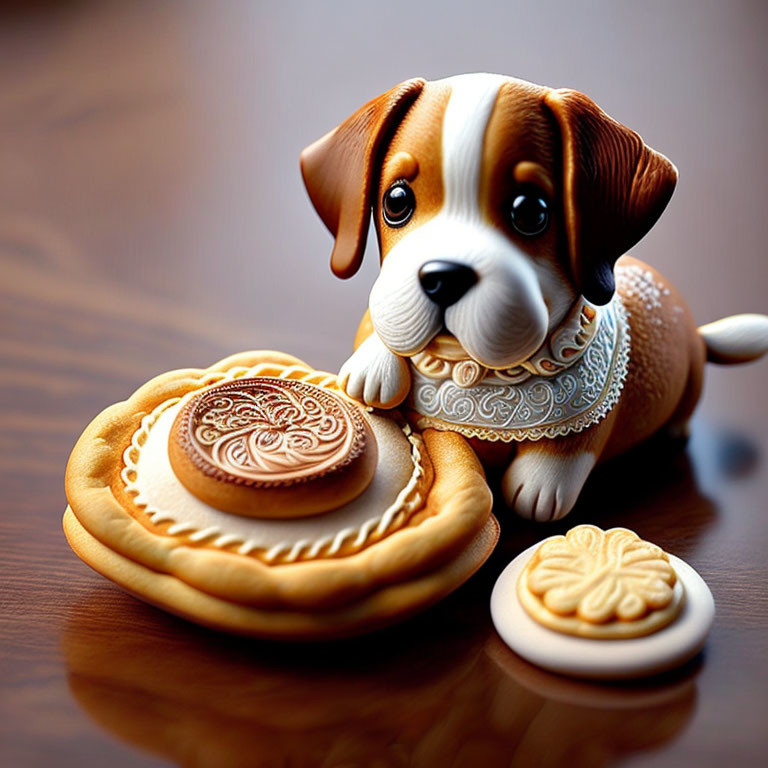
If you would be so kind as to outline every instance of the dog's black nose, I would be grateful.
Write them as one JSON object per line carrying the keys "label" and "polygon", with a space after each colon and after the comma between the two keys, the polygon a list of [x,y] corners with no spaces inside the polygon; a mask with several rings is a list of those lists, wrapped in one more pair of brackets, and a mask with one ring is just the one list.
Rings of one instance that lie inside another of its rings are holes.
{"label": "dog's black nose", "polygon": [[451,261],[433,260],[425,263],[420,269],[418,275],[423,290],[432,301],[442,308],[446,308],[457,302],[479,280],[476,272],[468,266]]}

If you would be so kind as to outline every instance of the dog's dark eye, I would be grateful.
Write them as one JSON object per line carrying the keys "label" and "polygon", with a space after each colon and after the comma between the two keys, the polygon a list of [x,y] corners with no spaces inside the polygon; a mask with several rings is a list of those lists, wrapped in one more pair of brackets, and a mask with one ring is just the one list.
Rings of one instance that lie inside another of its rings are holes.
{"label": "dog's dark eye", "polygon": [[535,193],[524,193],[516,196],[512,202],[510,214],[513,227],[521,234],[527,236],[534,236],[543,232],[548,225],[549,215],[547,202]]}
{"label": "dog's dark eye", "polygon": [[390,187],[384,194],[382,204],[382,212],[385,223],[392,228],[396,228],[405,225],[412,215],[415,208],[415,197],[413,191],[407,183],[403,181],[398,181]]}

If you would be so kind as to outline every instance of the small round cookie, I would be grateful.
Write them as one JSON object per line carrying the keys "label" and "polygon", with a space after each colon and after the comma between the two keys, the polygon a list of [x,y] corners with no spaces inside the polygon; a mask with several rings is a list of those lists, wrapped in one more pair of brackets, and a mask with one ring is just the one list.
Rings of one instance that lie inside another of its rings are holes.
{"label": "small round cookie", "polygon": [[605,532],[593,525],[581,525],[571,529],[565,536],[555,536],[540,545],[523,570],[517,583],[518,599],[531,617],[540,624],[562,633],[597,639],[628,638],[651,634],[674,620],[680,612],[685,593],[666,554],[660,547],[641,539],[636,533],[624,528],[615,528]]}
{"label": "small round cookie", "polygon": [[182,484],[199,499],[223,511],[250,517],[283,518],[315,515],[337,508],[358,496],[369,484],[375,472],[378,458],[376,441],[361,408],[331,390],[306,382],[266,377],[255,377],[221,384],[194,395],[179,411],[171,430],[169,452],[171,466]]}
{"label": "small round cookie", "polygon": [[234,514],[202,499],[181,482],[171,460],[172,435],[190,402],[205,403],[208,392],[215,402],[222,392],[248,392],[256,379],[260,388],[277,382],[281,392],[324,392],[346,404],[334,375],[312,369],[294,357],[266,351],[238,354],[206,369],[172,371],[148,382],[126,401],[109,407],[88,426],[73,450],[65,475],[69,505],[63,525],[71,547],[87,564],[141,599],[206,626],[263,637],[305,640],[363,633],[403,618],[434,603],[459,586],[486,560],[498,539],[498,525],[490,513],[492,498],[479,462],[466,440],[458,434],[413,430],[395,411],[358,413],[370,430],[377,463],[371,480],[358,495],[323,513],[299,517],[258,517]]}
{"label": "small round cookie", "polygon": [[497,581],[491,597],[491,614],[498,633],[510,648],[531,663],[570,676],[601,679],[622,679],[656,674],[684,663],[702,648],[714,617],[714,602],[710,591],[699,575],[683,561],[640,539],[634,532],[621,528],[604,531],[595,526],[583,525],[570,530],[566,536],[554,536],[524,551],[507,566]]}

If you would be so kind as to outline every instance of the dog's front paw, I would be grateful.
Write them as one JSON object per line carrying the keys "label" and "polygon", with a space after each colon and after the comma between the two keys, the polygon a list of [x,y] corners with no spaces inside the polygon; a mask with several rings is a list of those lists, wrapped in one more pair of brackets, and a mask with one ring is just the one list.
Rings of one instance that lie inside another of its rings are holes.
{"label": "dog's front paw", "polygon": [[411,377],[407,362],[401,357],[391,352],[374,333],[361,345],[342,367],[338,377],[339,385],[351,397],[361,401],[368,405],[380,408],[393,408],[399,405],[407,396],[411,383]]}
{"label": "dog's front paw", "polygon": [[590,451],[572,455],[560,455],[537,451],[523,452],[515,458],[505,473],[502,482],[502,489],[507,505],[522,517],[541,522],[561,519],[571,511],[595,462],[595,457]]}

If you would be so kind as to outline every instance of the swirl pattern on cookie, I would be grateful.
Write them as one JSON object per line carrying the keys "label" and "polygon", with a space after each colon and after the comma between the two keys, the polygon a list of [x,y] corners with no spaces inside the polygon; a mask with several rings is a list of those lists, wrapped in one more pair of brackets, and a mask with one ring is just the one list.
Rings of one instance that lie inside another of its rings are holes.
{"label": "swirl pattern on cookie", "polygon": [[299,381],[265,377],[255,377],[217,385],[193,396],[179,412],[170,435],[169,452],[174,472],[187,489],[211,505],[236,514],[264,517],[287,517],[317,514],[360,494],[371,480],[376,466],[375,439],[359,407],[344,400],[342,396],[326,388]]}
{"label": "swirl pattern on cookie", "polygon": [[207,474],[244,484],[290,484],[331,472],[351,462],[364,449],[365,437],[360,414],[330,392],[300,382],[261,378],[227,384],[210,390],[190,402],[181,418],[179,440],[186,444],[197,466]]}

